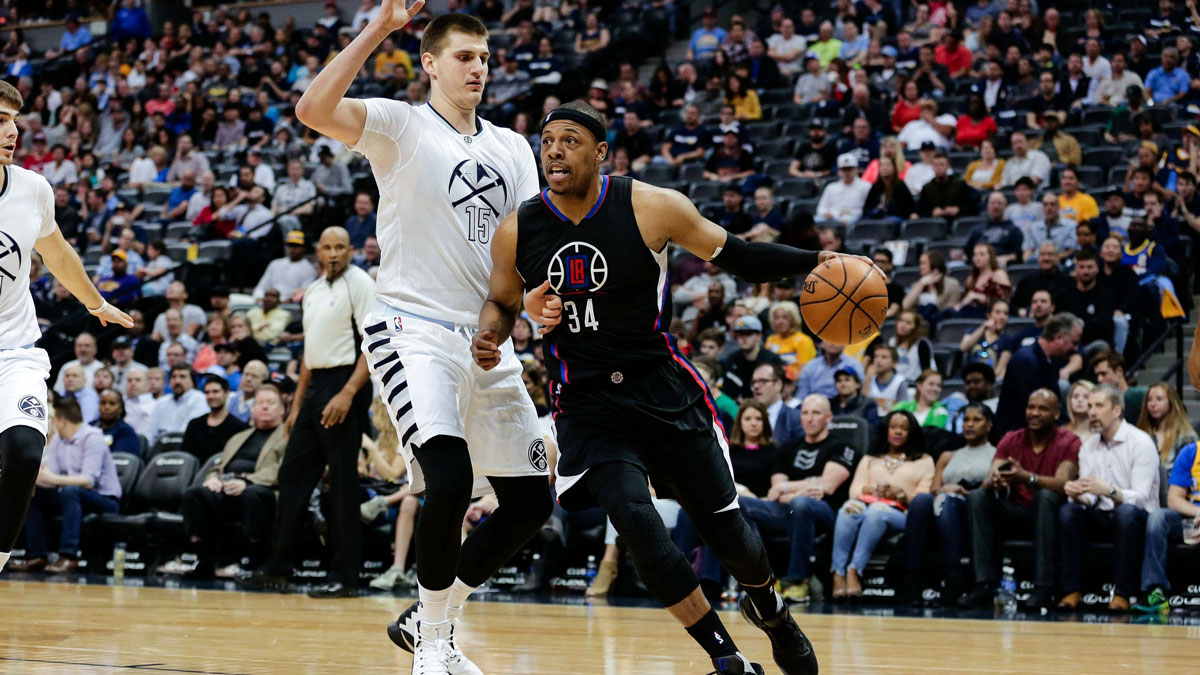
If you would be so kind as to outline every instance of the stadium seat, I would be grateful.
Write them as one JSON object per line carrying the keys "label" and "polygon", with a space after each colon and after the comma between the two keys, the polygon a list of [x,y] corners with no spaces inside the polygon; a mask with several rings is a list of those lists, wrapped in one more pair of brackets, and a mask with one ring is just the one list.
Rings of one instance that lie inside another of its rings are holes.
{"label": "stadium seat", "polygon": [[[785,138],[780,139],[764,140],[758,143],[756,147],[757,153],[762,157],[768,159],[779,160],[786,159],[789,167],[792,154],[792,140]],[[788,175],[786,166],[783,174],[779,176],[781,178]]]}
{"label": "stadium seat", "polygon": [[948,347],[935,347],[933,353],[933,357],[935,364],[935,368],[945,379],[957,374],[963,357],[963,354],[956,345],[952,348]]}
{"label": "stadium seat", "polygon": [[162,453],[166,452],[179,451],[182,445],[184,434],[183,432],[168,432],[161,435],[153,445],[146,459],[148,461]]}
{"label": "stadium seat", "polygon": [[819,199],[800,199],[791,202],[788,208],[787,220],[791,220],[802,214],[806,214],[812,216],[816,211]]}
{"label": "stadium seat", "polygon": [[792,161],[789,157],[789,159],[772,159],[764,162],[763,169],[763,173],[774,179],[779,180],[790,177],[789,169]]}
{"label": "stadium seat", "polygon": [[127,504],[137,481],[141,474],[144,465],[141,459],[128,453],[120,452],[113,452],[112,457],[117,473],[118,481],[121,487],[122,493],[121,503],[123,507]]}
{"label": "stadium seat", "polygon": [[1101,186],[1105,183],[1104,176],[1104,171],[1101,167],[1084,165],[1074,167],[1080,183],[1083,189]]}
{"label": "stadium seat", "polygon": [[1115,167],[1120,164],[1123,171],[1126,167],[1126,154],[1121,148],[1107,146],[1090,148],[1083,153],[1084,165],[1104,167]]}
{"label": "stadium seat", "polygon": [[1020,317],[1015,316],[1010,318],[1006,326],[1005,334],[1011,335],[1015,335],[1035,325],[1035,322],[1032,318]]}
{"label": "stadium seat", "polygon": [[93,246],[88,248],[83,259],[84,264],[90,266],[99,264],[102,253],[101,248]]}
{"label": "stadium seat", "polygon": [[195,457],[186,453],[174,451],[161,453],[148,462],[133,488],[129,502],[122,513],[101,515],[97,521],[99,525],[113,532],[126,535],[147,534],[155,519],[158,512],[179,513],[183,493],[191,483],[199,463]]}
{"label": "stadium seat", "polygon": [[955,239],[933,242],[927,246],[925,252],[938,251],[947,261],[951,260],[952,252],[956,250],[961,251],[965,245],[966,241],[964,237],[961,239]]}
{"label": "stadium seat", "polygon": [[948,275],[956,280],[965,288],[971,269],[967,264],[948,268]]}
{"label": "stadium seat", "polygon": [[885,342],[895,335],[895,319],[890,320],[886,320],[880,327],[879,335],[877,339],[881,340]]}
{"label": "stadium seat", "polygon": [[828,424],[829,433],[859,453],[864,454],[870,449],[871,435],[870,425],[861,417],[853,415],[835,415]]}
{"label": "stadium seat", "polygon": [[1080,120],[1082,124],[1086,125],[1097,124],[1107,124],[1111,117],[1114,109],[1107,106],[1092,106],[1085,109],[1081,112]]}
{"label": "stadium seat", "polygon": [[919,218],[907,221],[901,225],[900,234],[901,239],[925,239],[936,240],[945,238],[948,231],[948,224],[943,218]]}
{"label": "stadium seat", "polygon": [[693,182],[704,181],[704,163],[697,161],[683,163],[679,168],[679,180],[691,183]]}
{"label": "stadium seat", "polygon": [[723,183],[707,181],[692,184],[689,194],[690,199],[696,203],[708,202],[721,200],[723,189]]}
{"label": "stadium seat", "polygon": [[775,191],[776,196],[780,198],[797,199],[808,199],[816,197],[817,194],[815,182],[810,179],[791,177],[779,179]]}
{"label": "stadium seat", "polygon": [[899,285],[905,289],[909,289],[921,277],[919,267],[913,266],[907,267],[898,267],[894,269],[891,275],[891,281]]}
{"label": "stadium seat", "polygon": [[957,349],[963,336],[978,328],[984,321],[980,318],[952,318],[940,320],[937,327],[936,344],[941,345],[952,345]]}
{"label": "stadium seat", "polygon": [[1036,275],[1040,272],[1037,264],[1010,264],[1006,269],[1011,281],[1012,287],[1015,288],[1020,282],[1024,278]]}
{"label": "stadium seat", "polygon": [[231,257],[233,245],[231,241],[225,240],[202,241],[198,246],[198,257],[213,260],[227,260]]}
{"label": "stadium seat", "polygon": [[171,242],[167,244],[167,255],[176,263],[183,263],[187,261],[188,253],[190,249],[190,245],[185,242]]}
{"label": "stadium seat", "polygon": [[192,223],[184,221],[179,222],[174,222],[168,225],[166,235],[166,241],[176,241],[190,237],[195,229]]}
{"label": "stadium seat", "polygon": [[660,186],[675,180],[677,172],[676,167],[666,164],[654,164],[652,163],[644,168],[641,172],[641,179],[653,185]]}
{"label": "stadium seat", "polygon": [[224,452],[220,450],[208,458],[196,471],[193,479],[189,485],[189,488],[201,486],[209,473],[215,470]]}
{"label": "stadium seat", "polygon": [[896,231],[895,227],[891,222],[880,220],[870,220],[864,219],[858,221],[851,226],[848,237],[859,240],[865,240],[879,242],[891,240],[896,237]]}

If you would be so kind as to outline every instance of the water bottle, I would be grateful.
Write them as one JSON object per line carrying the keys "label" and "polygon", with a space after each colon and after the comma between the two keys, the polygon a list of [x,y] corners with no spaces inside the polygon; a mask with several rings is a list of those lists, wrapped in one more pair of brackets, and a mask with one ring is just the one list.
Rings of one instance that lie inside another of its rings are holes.
{"label": "water bottle", "polygon": [[977,346],[978,348],[976,356],[978,362],[984,363],[990,365],[994,365],[995,361],[993,354],[993,349],[987,340],[982,340]]}
{"label": "water bottle", "polygon": [[589,587],[598,573],[598,568],[595,556],[590,554],[587,559],[586,574],[586,580]]}
{"label": "water bottle", "polygon": [[722,602],[735,603],[740,599],[739,586],[738,582],[731,574],[727,581],[725,588],[722,593],[721,598]]}
{"label": "water bottle", "polygon": [[121,584],[124,578],[126,555],[126,546],[125,542],[116,542],[113,554],[113,579],[116,584]]}
{"label": "water bottle", "polygon": [[1003,574],[999,588],[995,597],[995,610],[1009,616],[1016,613],[1017,606],[1016,593],[1017,589],[1017,585],[1014,568],[1010,566],[1005,566],[1002,568]]}

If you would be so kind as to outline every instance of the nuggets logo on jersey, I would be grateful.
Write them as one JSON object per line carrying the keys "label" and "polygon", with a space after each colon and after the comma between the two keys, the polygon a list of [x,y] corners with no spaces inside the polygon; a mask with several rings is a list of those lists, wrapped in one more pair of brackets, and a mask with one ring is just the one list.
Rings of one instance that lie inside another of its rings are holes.
{"label": "nuggets logo on jersey", "polygon": [[583,242],[572,242],[562,247],[552,256],[547,269],[547,277],[555,293],[589,293],[598,291],[604,286],[608,276],[608,264],[603,254],[593,245]]}
{"label": "nuggets logo on jersey", "polygon": [[548,468],[548,457],[544,440],[542,439],[537,439],[533,441],[528,449],[528,458],[530,463],[533,468],[539,471],[546,471]]}
{"label": "nuggets logo on jersey", "polygon": [[26,396],[19,401],[18,405],[18,409],[24,414],[35,419],[45,419],[45,410],[41,400],[34,396]]}
{"label": "nuggets logo on jersey", "polygon": [[487,207],[493,217],[499,218],[508,197],[508,188],[504,179],[495,168],[474,159],[466,159],[456,165],[451,174],[448,189],[448,194],[455,209],[470,200],[476,200]]}
{"label": "nuggets logo on jersey", "polygon": [[22,266],[23,256],[21,249],[13,237],[5,232],[0,231],[0,293],[4,290],[6,283],[15,282],[18,278]]}

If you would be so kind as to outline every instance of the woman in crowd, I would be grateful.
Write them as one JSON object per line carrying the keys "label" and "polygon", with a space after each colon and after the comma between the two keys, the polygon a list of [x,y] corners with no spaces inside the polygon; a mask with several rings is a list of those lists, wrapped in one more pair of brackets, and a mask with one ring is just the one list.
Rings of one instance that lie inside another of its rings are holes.
{"label": "woman in crowd", "polygon": [[935,366],[933,358],[933,345],[927,336],[928,325],[919,313],[913,310],[906,309],[897,316],[894,335],[888,340],[888,344],[896,349],[898,357],[896,367],[897,373],[909,382],[915,381],[922,372]]}
{"label": "woman in crowd", "polygon": [[882,420],[871,455],[859,463],[851,483],[848,500],[839,511],[835,525],[832,562],[834,600],[860,597],[862,593],[860,574],[865,568],[879,540],[889,531],[904,529],[908,504],[916,496],[930,491],[935,470],[934,462],[925,452],[923,434],[915,418],[909,412],[893,411]]}
{"label": "woman in crowd", "polygon": [[916,205],[910,191],[897,173],[895,161],[892,156],[882,155],[878,161],[878,178],[870,188],[864,204],[864,217],[888,220],[897,224],[906,219],[917,217]]}
{"label": "woman in crowd", "polygon": [[965,354],[965,363],[980,362],[986,363],[990,366],[995,367],[999,354],[996,348],[996,344],[1004,334],[1010,317],[1010,306],[1006,300],[994,300],[988,311],[986,320],[976,329],[964,335],[960,342],[960,350]]}
{"label": "woman in crowd", "polygon": [[948,275],[945,259],[938,251],[923,252],[919,259],[919,272],[921,276],[912,286],[901,303],[904,310],[918,310],[922,316],[931,316],[956,306],[962,294],[962,286],[958,281]]}
{"label": "woman in crowd", "polygon": [[1091,429],[1088,414],[1088,400],[1091,391],[1095,388],[1095,384],[1088,380],[1080,379],[1071,385],[1067,397],[1069,422],[1065,427],[1077,435],[1081,442],[1085,442],[1094,433]]}
{"label": "woman in crowd", "polygon": [[1197,440],[1197,434],[1188,419],[1186,410],[1179,395],[1171,385],[1165,382],[1159,382],[1150,386],[1146,394],[1137,424],[1138,428],[1147,433],[1154,439],[1160,455],[1160,465],[1164,467],[1173,467],[1176,454],[1181,448]]}
{"label": "woman in crowd", "polygon": [[98,405],[99,415],[96,425],[104,434],[105,439],[111,451],[128,453],[137,456],[141,456],[141,441],[138,435],[130,425],[124,421],[125,413],[125,407],[122,395],[114,389],[106,388],[100,392]]}
{"label": "woman in crowd", "polygon": [[535,358],[534,352],[533,327],[529,320],[523,316],[519,316],[512,329],[512,337],[515,354],[520,360],[531,360]]}
{"label": "woman in crowd", "polygon": [[891,120],[893,130],[900,130],[909,122],[920,119],[921,115],[921,105],[919,88],[915,79],[902,80],[900,88],[900,95],[892,109]]}
{"label": "woman in crowd", "polygon": [[1012,290],[1012,284],[1007,272],[999,267],[994,248],[991,244],[981,243],[975,245],[972,256],[972,269],[966,284],[966,293],[955,307],[955,315],[962,317],[982,317],[991,303],[999,299],[1007,300]]}
{"label": "woman in crowd", "polygon": [[762,111],[757,92],[748,86],[742,78],[736,75],[729,75],[726,85],[726,102],[734,107],[735,115],[738,120],[743,122],[758,121],[762,119]]}
{"label": "woman in crowd", "polygon": [[1093,8],[1087,10],[1084,14],[1084,28],[1081,34],[1078,35],[1076,42],[1078,49],[1083,50],[1089,39],[1094,39],[1098,41],[1102,50],[1105,50],[1107,34],[1105,28],[1103,14],[1097,9]]}
{"label": "woman in crowd", "polygon": [[230,335],[230,324],[228,319],[218,312],[209,312],[203,343],[193,360],[192,367],[198,373],[204,373],[217,364],[217,355],[215,349],[216,345],[228,343]]}
{"label": "woman in crowd", "polygon": [[766,339],[765,348],[779,355],[784,362],[785,368],[793,379],[803,365],[816,356],[815,342],[801,330],[802,322],[798,306],[793,301],[782,301],[774,304],[770,310],[770,323],[772,334]]}
{"label": "woman in crowd", "polygon": [[966,497],[969,491],[979,487],[987,476],[996,450],[988,440],[993,424],[993,411],[982,403],[968,403],[963,409],[962,435],[966,444],[955,450],[942,453],[937,460],[930,493],[917,495],[909,505],[904,540],[907,575],[906,591],[912,603],[924,604],[921,592],[928,580],[923,573],[923,558],[931,529],[936,528],[944,575],[941,599],[943,605],[952,606],[965,589],[963,569],[961,565],[963,534],[967,520]]}
{"label": "woman in crowd", "polygon": [[233,215],[233,209],[241,200],[241,195],[232,202],[229,197],[229,188],[222,185],[213,186],[209,204],[204,207],[193,221],[197,238],[202,241],[227,239],[237,225],[236,219]]}
{"label": "woman in crowd", "polygon": [[[905,158],[903,146],[895,136],[886,136],[881,143],[880,158],[871,160],[860,178],[870,183],[875,183],[879,176],[879,162],[884,157],[890,157],[893,161],[893,166],[899,169],[897,174],[900,180],[904,179],[911,164]],[[871,203],[869,198],[867,204]]]}
{"label": "woman in crowd", "polygon": [[968,98],[967,113],[959,116],[956,123],[956,133],[955,144],[961,148],[973,150],[979,148],[984,141],[992,138],[998,131],[998,127],[995,121],[988,113],[982,96],[975,94]]}
{"label": "woman in crowd", "polygon": [[381,517],[396,521],[393,562],[390,568],[369,583],[372,588],[389,591],[399,588],[412,589],[416,587],[415,572],[406,571],[406,564],[415,526],[415,522],[420,500],[411,494],[407,481],[407,467],[400,453],[398,436],[382,400],[377,397],[373,400],[370,410],[372,422],[379,435],[374,441],[364,434],[361,445],[366,452],[366,467],[360,466],[360,476],[364,467],[371,484],[366,490],[370,498],[361,504],[360,509],[363,522],[370,523]]}
{"label": "woman in crowd", "polygon": [[949,413],[943,404],[939,402],[942,386],[942,375],[934,369],[926,369],[916,378],[916,400],[902,401],[894,406],[893,410],[904,411],[912,414],[921,426],[945,429],[949,418]]}
{"label": "woman in crowd", "polygon": [[637,179],[639,175],[637,171],[633,170],[631,166],[628,149],[624,147],[613,150],[611,167],[607,170],[607,175],[614,176],[623,176]]}
{"label": "woman in crowd", "polygon": [[997,157],[994,141],[990,138],[986,138],[979,143],[980,158],[969,163],[963,175],[965,181],[973,187],[979,190],[994,190],[1000,186],[1005,160]]}

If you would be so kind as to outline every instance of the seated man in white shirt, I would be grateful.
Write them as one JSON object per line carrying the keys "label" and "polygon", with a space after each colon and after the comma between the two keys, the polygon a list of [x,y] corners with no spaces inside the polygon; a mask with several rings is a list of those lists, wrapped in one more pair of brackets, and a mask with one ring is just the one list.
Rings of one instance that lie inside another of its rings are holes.
{"label": "seated man in white shirt", "polygon": [[153,395],[149,392],[148,373],[146,369],[129,371],[125,377],[125,421],[140,435],[148,439],[153,436],[155,429],[153,414],[156,401]]}
{"label": "seated man in white shirt", "polygon": [[185,431],[188,423],[194,418],[208,414],[209,410],[204,394],[195,388],[193,369],[185,363],[172,366],[170,370],[169,381],[171,389],[171,394],[164,396],[156,402],[152,421],[154,428],[153,436],[149,439],[153,444],[165,433],[177,432],[181,433]]}
{"label": "seated man in white shirt", "polygon": [[1068,610],[1076,610],[1081,599],[1081,581],[1085,534],[1094,537],[1099,533],[1115,542],[1114,594],[1108,608],[1113,611],[1126,611],[1130,609],[1129,597],[1140,588],[1140,570],[1144,548],[1145,530],[1149,513],[1158,508],[1160,475],[1158,451],[1154,439],[1123,419],[1124,395],[1112,385],[1099,385],[1089,396],[1088,416],[1094,433],[1082,446],[1079,453],[1079,478],[1066,483],[1065,492],[1069,499],[1059,510],[1060,573],[1063,598],[1057,607]]}
{"label": "seated man in white shirt", "polygon": [[858,161],[854,154],[846,153],[838,157],[837,164],[840,180],[831,183],[826,186],[819,201],[817,209],[817,220],[836,221],[851,225],[860,218],[871,184],[859,178]]}
{"label": "seated man in white shirt", "polygon": [[287,233],[285,238],[286,256],[271,261],[252,293],[255,299],[262,299],[267,289],[277,289],[281,297],[286,298],[291,302],[298,302],[302,299],[304,290],[318,277],[317,270],[313,263],[305,258],[305,244],[304,233],[298,229]]}
{"label": "seated man in white shirt", "polygon": [[939,150],[950,151],[953,147],[953,142],[957,121],[954,115],[948,113],[938,116],[937,111],[937,103],[931,99],[925,99],[920,102],[921,113],[919,118],[904,125],[897,137],[907,150],[920,148],[926,143],[933,143]]}
{"label": "seated man in white shirt", "polygon": [[933,162],[938,146],[929,140],[920,145],[920,161],[911,165],[905,175],[904,180],[906,186],[915,198],[919,196],[923,187],[934,178],[935,174],[933,167]]}

